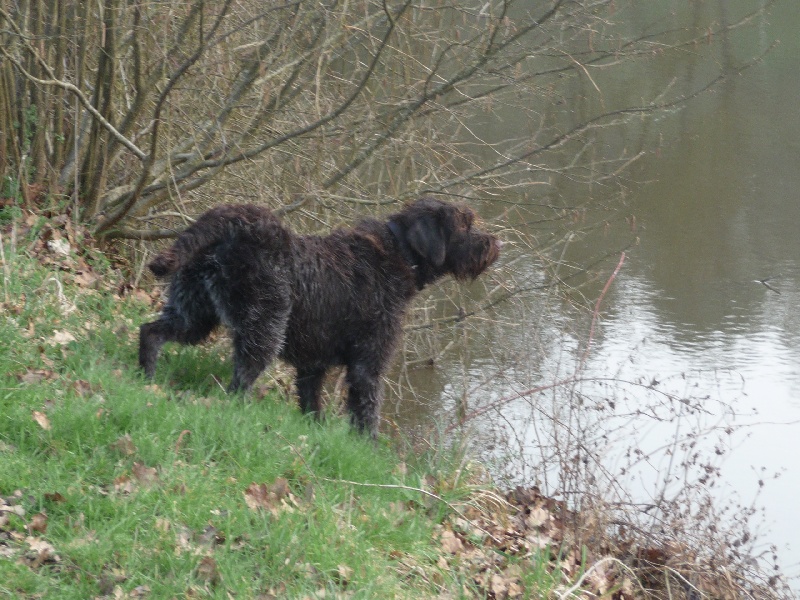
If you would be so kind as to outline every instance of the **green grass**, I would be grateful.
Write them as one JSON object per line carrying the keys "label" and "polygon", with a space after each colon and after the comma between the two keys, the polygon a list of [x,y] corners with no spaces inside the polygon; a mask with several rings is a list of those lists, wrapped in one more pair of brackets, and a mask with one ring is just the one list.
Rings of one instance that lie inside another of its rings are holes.
{"label": "green grass", "polygon": [[[176,348],[168,345],[154,385],[147,385],[135,367],[138,325],[153,311],[145,302],[118,297],[108,285],[94,289],[74,285],[75,273],[21,255],[11,256],[5,249],[3,315],[0,326],[0,501],[0,597],[85,598],[117,593],[163,598],[192,594],[211,597],[300,597],[345,592],[356,599],[436,595],[436,586],[407,565],[413,562],[433,571],[438,556],[432,528],[446,516],[447,504],[433,503],[414,490],[354,486],[342,480],[416,487],[436,469],[455,469],[442,463],[434,468],[429,457],[400,457],[385,440],[377,445],[355,433],[337,416],[319,424],[301,415],[292,401],[276,393],[260,399],[227,396],[209,373],[228,379],[231,369],[223,361],[227,347]],[[260,506],[249,506],[245,492],[253,482],[270,489],[277,484],[277,492]],[[46,515],[46,531],[34,524],[37,512]],[[50,555],[30,545],[42,541],[51,545]],[[106,265],[99,271],[104,279],[114,277]]]}
{"label": "green grass", "polygon": [[[145,295],[118,293],[123,278],[91,247],[63,258],[47,251],[43,240],[55,233],[42,220],[21,239],[5,246],[2,261],[0,344],[0,598],[384,598],[487,598],[490,575],[511,566],[526,598],[546,597],[562,578],[547,567],[548,556],[515,557],[476,538],[455,555],[444,548],[441,536],[469,511],[490,524],[491,512],[476,505],[460,453],[436,446],[420,454],[383,437],[377,444],[351,430],[345,419],[334,415],[319,423],[300,414],[293,399],[278,391],[252,393],[245,397],[225,395],[219,382],[230,380],[229,348],[226,342],[195,347],[166,346],[154,382],[146,382],[137,368],[138,325],[153,318],[154,309]],[[500,515],[492,527],[504,528],[508,517]],[[78,234],[67,232],[74,249]]]}

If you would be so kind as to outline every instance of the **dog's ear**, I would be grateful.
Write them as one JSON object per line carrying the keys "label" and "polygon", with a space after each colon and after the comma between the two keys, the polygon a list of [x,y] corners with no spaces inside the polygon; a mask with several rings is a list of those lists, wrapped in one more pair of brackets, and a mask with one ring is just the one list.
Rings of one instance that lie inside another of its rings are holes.
{"label": "dog's ear", "polygon": [[406,238],[410,247],[428,262],[436,267],[441,267],[445,262],[446,242],[443,230],[434,217],[430,215],[425,215],[415,220],[407,231]]}

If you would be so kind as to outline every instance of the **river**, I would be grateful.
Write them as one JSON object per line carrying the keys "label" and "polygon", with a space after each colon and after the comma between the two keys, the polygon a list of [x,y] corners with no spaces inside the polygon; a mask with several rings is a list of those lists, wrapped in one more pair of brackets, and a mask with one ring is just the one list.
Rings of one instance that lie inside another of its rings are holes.
{"label": "river", "polygon": [[[625,480],[631,494],[642,501],[663,497],[690,479],[694,485],[715,485],[712,494],[721,505],[759,508],[754,520],[763,524],[755,552],[777,545],[780,565],[789,576],[800,575],[800,515],[794,502],[800,489],[800,344],[800,157],[800,2],[776,2],[768,14],[710,57],[723,70],[778,43],[757,64],[725,80],[681,109],[648,125],[627,129],[630,139],[619,140],[619,129],[599,134],[598,143],[612,148],[624,144],[645,150],[624,175],[624,185],[559,189],[560,194],[591,194],[591,201],[575,212],[575,223],[606,221],[606,226],[577,231],[549,263],[527,252],[526,245],[511,243],[500,268],[518,286],[536,289],[455,326],[443,323],[444,338],[426,353],[424,337],[412,334],[407,359],[438,353],[434,367],[403,368],[390,392],[386,414],[409,427],[470,413],[497,401],[497,408],[474,420],[497,475],[547,485],[553,471],[536,469],[541,460],[554,457],[547,446],[564,443],[563,435],[542,430],[541,414],[575,424],[603,450],[603,468]],[[638,91],[627,75],[592,80],[608,98],[635,103]],[[699,82],[705,73],[696,49],[679,62],[657,68],[641,87],[659,84],[673,71],[695,70]],[[455,313],[460,300],[472,307],[480,306],[485,290],[502,283],[499,278],[462,289],[443,315]],[[697,3],[723,21],[750,1]],[[564,227],[549,232],[545,223],[534,223],[526,233],[538,240],[564,234]],[[499,402],[539,386],[546,387],[515,402]],[[592,416],[577,414],[588,403],[597,405]],[[711,458],[692,458],[695,448],[704,448]],[[631,460],[631,447],[643,454]]]}

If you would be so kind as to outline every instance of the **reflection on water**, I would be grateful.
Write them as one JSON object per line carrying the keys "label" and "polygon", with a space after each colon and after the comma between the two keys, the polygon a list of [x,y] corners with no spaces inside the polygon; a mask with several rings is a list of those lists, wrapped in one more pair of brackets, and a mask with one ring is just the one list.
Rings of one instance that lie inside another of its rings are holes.
{"label": "reflection on water", "polygon": [[[639,240],[603,301],[601,320],[583,371],[588,376],[614,375],[625,380],[657,381],[676,395],[686,394],[689,385],[693,397],[735,402],[738,423],[761,423],[727,440],[736,450],[720,463],[725,489],[733,489],[748,503],[759,491],[759,480],[768,480],[759,495],[770,530],[769,541],[792,549],[783,553],[787,574],[798,575],[800,559],[800,515],[794,506],[800,475],[795,463],[800,447],[800,200],[800,73],[796,59],[800,50],[800,12],[795,2],[779,2],[746,38],[737,38],[714,60],[721,65],[767,46],[774,38],[782,41],[759,65],[733,77],[674,117],[660,121],[643,135],[660,146],[633,166],[629,189],[624,210],[629,217],[599,234],[572,240],[565,256],[578,265],[607,250],[614,257],[597,267],[598,282],[583,292],[596,299],[622,248],[635,236]],[[546,287],[527,298],[552,308],[533,319],[513,303],[497,308],[491,316],[495,324],[441,327],[448,335],[465,337],[468,356],[443,354],[436,366],[403,372],[401,379],[415,394],[403,393],[403,404],[397,404],[396,419],[410,426],[458,409],[463,400],[480,395],[484,404],[574,372],[589,326],[589,316],[572,311],[568,302],[558,305]],[[505,404],[503,418],[511,431],[523,431],[532,411]],[[597,80],[609,99],[637,93],[630,80]],[[721,19],[740,2],[703,3],[707,10],[719,10]],[[542,283],[541,266],[527,262],[530,281]],[[687,53],[686,64],[663,65],[664,72],[694,67],[692,53]],[[521,451],[537,452],[539,440],[524,437]],[[591,190],[595,203],[604,207],[603,189]],[[525,261],[510,250],[504,261]],[[598,140],[613,147],[628,140]],[[637,390],[630,388],[625,398],[636,401]],[[608,190],[611,200],[619,202],[618,191]],[[534,398],[546,402],[546,393]]]}

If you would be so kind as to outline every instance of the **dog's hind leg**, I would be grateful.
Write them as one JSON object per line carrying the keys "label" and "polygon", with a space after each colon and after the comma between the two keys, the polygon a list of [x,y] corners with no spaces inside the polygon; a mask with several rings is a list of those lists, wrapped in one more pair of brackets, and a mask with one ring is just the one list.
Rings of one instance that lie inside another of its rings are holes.
{"label": "dog's hind leg", "polygon": [[163,321],[159,320],[157,321],[144,324],[140,327],[139,350],[139,363],[144,372],[146,377],[150,380],[154,375],[158,356],[161,348],[166,341],[168,336],[165,334]]}
{"label": "dog's hind leg", "polygon": [[139,362],[147,378],[153,378],[159,353],[164,343],[174,341],[186,344],[195,344],[203,342],[218,323],[215,319],[205,319],[200,321],[188,322],[184,319],[173,317],[166,308],[161,317],[156,321],[144,324],[140,328]]}
{"label": "dog's hind leg", "polygon": [[[249,297],[243,293],[236,294],[239,300],[245,299],[235,318],[230,319],[233,336],[233,349],[234,371],[232,380],[228,392],[246,391],[266,367],[276,359],[284,343],[291,306],[287,284],[276,281],[271,287],[271,293],[261,293],[259,297]],[[255,293],[264,288],[251,287],[244,289]]]}
{"label": "dog's hind leg", "polygon": [[158,320],[144,324],[140,328],[139,362],[147,378],[154,377],[159,352],[164,343],[171,341],[194,345],[203,341],[219,323],[219,318],[204,288],[188,279],[180,272],[171,285],[169,299]]}
{"label": "dog's hind leg", "polygon": [[243,392],[249,389],[264,369],[276,359],[283,345],[292,304],[291,289],[286,253],[280,231],[274,228],[272,232],[266,232],[263,238],[253,239],[242,233],[225,241],[214,252],[214,277],[209,279],[207,283],[210,299],[223,324],[229,328],[233,339],[233,376],[227,392]]}
{"label": "dog's hind leg", "polygon": [[259,375],[277,357],[284,340],[288,314],[288,310],[277,314],[273,313],[269,317],[250,324],[240,325],[233,335],[234,357],[234,373],[228,391],[232,392],[245,391],[250,388]]}

